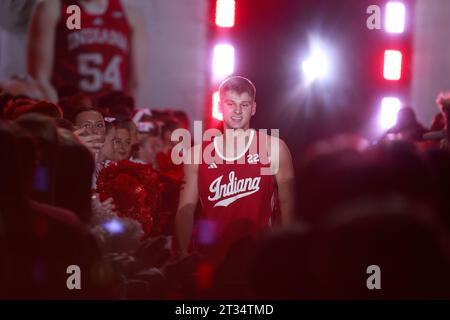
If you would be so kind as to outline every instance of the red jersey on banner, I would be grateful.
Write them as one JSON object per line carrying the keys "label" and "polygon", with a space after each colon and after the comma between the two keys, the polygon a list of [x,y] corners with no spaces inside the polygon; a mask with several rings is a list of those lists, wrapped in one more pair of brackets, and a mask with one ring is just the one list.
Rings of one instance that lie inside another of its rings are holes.
{"label": "red jersey on banner", "polygon": [[[199,165],[198,182],[199,196],[202,207],[202,215],[198,222],[195,234],[196,244],[200,247],[214,247],[214,251],[219,246],[226,250],[240,239],[247,236],[253,237],[269,226],[274,209],[275,195],[275,181],[273,175],[262,174],[262,168],[269,168],[267,148],[267,137],[252,130],[247,144],[242,155],[238,155],[235,159],[229,159],[221,155],[214,140],[213,158],[215,162],[209,163],[203,161]],[[205,150],[207,144],[205,144],[203,150]]]}
{"label": "red jersey on banner", "polygon": [[[107,8],[103,14],[97,15],[91,14],[84,10],[78,0],[61,0],[61,18],[57,26],[55,42],[55,52],[52,82],[59,93],[65,90],[75,89],[86,94],[94,99],[112,90],[127,91],[127,80],[129,76],[130,62],[130,29],[125,12],[119,0],[109,0]],[[81,29],[69,30],[66,25],[67,14],[66,10],[69,5],[78,5],[81,10]]]}

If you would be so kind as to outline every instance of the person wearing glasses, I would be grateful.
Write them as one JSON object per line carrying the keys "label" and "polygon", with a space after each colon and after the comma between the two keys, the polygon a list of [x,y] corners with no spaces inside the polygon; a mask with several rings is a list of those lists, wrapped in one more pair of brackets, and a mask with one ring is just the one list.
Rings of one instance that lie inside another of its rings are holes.
{"label": "person wearing glasses", "polygon": [[131,128],[129,121],[125,120],[126,121],[116,121],[115,128],[115,135],[113,141],[112,139],[115,161],[119,161],[129,159],[131,152],[131,150],[133,143]]}

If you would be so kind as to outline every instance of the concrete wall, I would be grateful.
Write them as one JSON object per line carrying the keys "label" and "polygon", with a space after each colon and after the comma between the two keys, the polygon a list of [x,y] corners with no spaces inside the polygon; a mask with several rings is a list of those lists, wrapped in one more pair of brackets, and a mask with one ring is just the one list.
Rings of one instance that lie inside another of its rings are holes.
{"label": "concrete wall", "polygon": [[411,99],[413,107],[416,109],[418,118],[425,126],[430,126],[434,116],[438,111],[434,101],[439,91],[444,90],[450,90],[450,0],[416,0],[414,27],[413,75],[411,91]]}

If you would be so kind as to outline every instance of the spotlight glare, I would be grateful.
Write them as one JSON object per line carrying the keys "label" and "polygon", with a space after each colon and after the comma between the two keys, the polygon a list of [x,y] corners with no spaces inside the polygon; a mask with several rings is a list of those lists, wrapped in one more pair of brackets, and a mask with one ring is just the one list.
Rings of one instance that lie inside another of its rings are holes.
{"label": "spotlight glare", "polygon": [[327,57],[321,50],[316,48],[312,51],[311,56],[307,59],[303,61],[301,67],[306,79],[307,83],[311,83],[317,80],[325,78],[329,72],[329,61]]}
{"label": "spotlight glare", "polygon": [[387,32],[392,33],[403,33],[405,28],[405,5],[400,2],[388,2],[386,6],[385,28]]}
{"label": "spotlight glare", "polygon": [[124,228],[121,222],[117,219],[114,218],[105,223],[103,225],[106,230],[112,234],[116,234],[121,233],[124,231]]}
{"label": "spotlight glare", "polygon": [[219,92],[217,91],[213,94],[212,99],[212,117],[217,120],[222,121],[223,121],[223,116],[219,110]]}
{"label": "spotlight glare", "polygon": [[384,56],[384,69],[383,74],[385,79],[388,80],[400,80],[401,76],[402,62],[402,54],[400,51],[394,50],[386,50]]}
{"label": "spotlight glare", "polygon": [[229,44],[219,44],[214,47],[213,60],[213,71],[214,79],[219,81],[222,80],[234,72],[235,56],[235,51],[233,46]]}
{"label": "spotlight glare", "polygon": [[381,129],[386,130],[390,128],[396,124],[397,120],[397,114],[398,112],[401,108],[401,103],[399,99],[395,97],[386,97],[382,99],[380,115],[379,122]]}
{"label": "spotlight glare", "polygon": [[218,27],[229,28],[233,27],[235,23],[235,0],[217,0],[216,5],[216,24]]}

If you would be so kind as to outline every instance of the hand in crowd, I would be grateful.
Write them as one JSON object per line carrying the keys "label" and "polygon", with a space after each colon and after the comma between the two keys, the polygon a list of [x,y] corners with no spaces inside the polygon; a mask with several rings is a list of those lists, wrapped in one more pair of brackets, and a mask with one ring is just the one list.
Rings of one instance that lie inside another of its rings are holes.
{"label": "hand in crowd", "polygon": [[441,112],[447,117],[449,117],[450,115],[450,92],[441,92],[438,96],[436,100],[436,102],[440,108]]}
{"label": "hand in crowd", "polygon": [[441,92],[438,96],[436,100],[436,102],[440,108],[441,111],[444,117],[446,138],[441,141],[441,149],[448,150],[449,150],[450,132],[450,92]]}
{"label": "hand in crowd", "polygon": [[116,214],[114,200],[111,198],[109,198],[103,202],[101,202],[98,196],[99,195],[93,195],[92,198],[92,208],[94,213],[98,215]]}
{"label": "hand in crowd", "polygon": [[117,272],[123,275],[122,284],[124,288],[124,296],[128,299],[143,299],[162,298],[167,292],[176,291],[186,283],[192,283],[195,279],[198,264],[200,257],[198,254],[192,254],[182,257],[178,257],[174,258],[170,249],[171,245],[170,237],[161,236],[156,238],[150,238],[146,240],[135,250],[131,252],[116,252],[108,254],[107,258],[112,264]]}
{"label": "hand in crowd", "polygon": [[163,266],[160,270],[167,280],[168,284],[175,289],[182,287],[186,283],[194,279],[200,262],[203,257],[198,253],[195,252],[175,259],[170,261]]}
{"label": "hand in crowd", "polygon": [[0,82],[0,86],[4,92],[9,94],[13,96],[22,96],[20,95],[26,96],[31,99],[40,100],[45,100],[45,96],[43,92],[35,80],[29,77],[19,77],[15,76]]}
{"label": "hand in crowd", "polygon": [[139,265],[134,256],[126,252],[116,252],[112,253],[105,254],[105,257],[112,265],[112,266],[122,274],[129,276],[134,274],[140,271]]}
{"label": "hand in crowd", "polygon": [[88,148],[94,155],[97,155],[102,147],[103,147],[104,142],[98,142],[102,140],[102,136],[98,135],[88,135],[86,131],[86,128],[82,127],[84,128],[77,129],[74,133],[82,144]]}
{"label": "hand in crowd", "polygon": [[133,255],[145,271],[140,274],[137,278],[142,279],[152,279],[152,283],[162,275],[164,278],[167,285],[172,289],[176,290],[181,287],[186,283],[194,280],[201,257],[198,253],[187,254],[183,256],[173,257],[171,249],[170,237],[161,236],[156,238],[151,238],[143,242],[135,251]]}
{"label": "hand in crowd", "polygon": [[154,267],[159,268],[171,258],[171,253],[169,237],[161,237],[149,239],[142,243],[136,251],[134,255],[138,259],[148,268]]}

